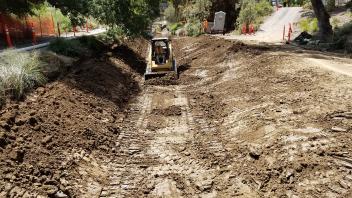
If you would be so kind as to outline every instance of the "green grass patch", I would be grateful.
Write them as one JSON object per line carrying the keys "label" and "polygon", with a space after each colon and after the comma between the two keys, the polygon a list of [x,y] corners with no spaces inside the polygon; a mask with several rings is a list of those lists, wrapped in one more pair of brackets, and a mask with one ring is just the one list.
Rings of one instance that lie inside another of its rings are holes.
{"label": "green grass patch", "polygon": [[51,42],[50,41],[49,49],[54,52],[59,54],[71,57],[78,57],[85,53],[84,52],[83,45],[76,39],[69,40],[62,38],[58,38]]}
{"label": "green grass patch", "polygon": [[301,31],[305,31],[311,33],[313,33],[318,32],[319,28],[318,27],[318,22],[317,18],[304,18],[299,21],[299,29],[300,27]]}

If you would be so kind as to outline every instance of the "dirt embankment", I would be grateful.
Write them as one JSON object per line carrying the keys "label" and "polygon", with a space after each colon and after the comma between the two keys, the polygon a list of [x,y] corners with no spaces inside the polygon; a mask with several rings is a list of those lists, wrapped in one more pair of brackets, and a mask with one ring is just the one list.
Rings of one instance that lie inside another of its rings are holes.
{"label": "dirt embankment", "polygon": [[[128,41],[124,46],[116,46],[110,51],[100,57],[87,60],[83,60],[72,67],[72,71],[64,78],[38,88],[22,102],[8,104],[0,110],[0,197],[6,193],[10,196],[23,193],[25,189],[45,195],[54,195],[59,189],[71,197],[76,195],[77,187],[73,187],[72,178],[78,178],[76,162],[93,151],[104,155],[112,154],[120,129],[117,124],[123,122],[125,115],[125,110],[127,106],[141,90],[140,83],[145,66],[143,55],[146,47],[146,40],[142,40]],[[71,157],[79,153],[78,157]]]}
{"label": "dirt embankment", "polygon": [[[186,49],[181,56],[190,57],[189,68],[180,79],[189,80],[187,91],[190,98],[192,113],[202,118],[193,143],[188,146],[192,156],[214,168],[218,167],[224,171],[216,176],[212,188],[208,192],[217,192],[217,196],[230,197],[234,196],[247,197],[280,196],[284,197],[299,196],[308,197],[316,195],[339,197],[350,196],[352,180],[350,173],[351,148],[349,141],[352,123],[349,114],[351,107],[348,101],[352,97],[350,88],[351,82],[349,77],[327,72],[299,58],[301,51],[290,48],[271,46],[249,46],[236,43],[228,48],[229,42],[219,41],[221,47],[211,50],[210,43],[195,40],[194,45],[184,45],[182,41],[178,47]],[[308,52],[307,56],[314,56]],[[284,51],[289,53],[280,53]]]}
{"label": "dirt embankment", "polygon": [[299,58],[298,54],[309,53],[287,47],[250,45],[220,39],[210,36],[202,36],[197,38],[182,38],[174,40],[175,55],[180,68],[180,77],[176,84],[141,85],[144,47],[133,42],[116,48],[101,59],[85,61],[63,79],[38,89],[23,102],[7,105],[1,112],[2,133],[0,139],[1,186],[0,193],[19,194],[27,192],[54,193],[60,188],[64,193],[73,197],[113,197],[117,195],[124,197],[276,197],[348,197],[351,193],[352,180],[351,173],[351,156],[352,148],[350,144],[352,124],[350,103],[352,95],[350,78],[327,72]]}

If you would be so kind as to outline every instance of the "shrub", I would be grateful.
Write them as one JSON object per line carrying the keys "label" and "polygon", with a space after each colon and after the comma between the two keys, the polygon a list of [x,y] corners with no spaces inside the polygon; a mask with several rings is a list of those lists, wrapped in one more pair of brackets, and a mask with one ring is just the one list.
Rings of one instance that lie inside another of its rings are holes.
{"label": "shrub", "polygon": [[50,41],[49,49],[54,52],[60,54],[71,57],[77,57],[83,54],[84,52],[82,44],[77,40],[75,39],[69,40],[62,38],[58,38],[51,42]]}
{"label": "shrub", "polygon": [[25,52],[17,52],[13,50],[6,50],[0,57],[0,86],[2,90],[2,95],[9,94],[13,97],[17,99],[22,98],[25,92],[30,89],[37,85],[43,84],[46,80],[46,79],[41,71],[43,64],[40,60],[38,54],[34,52],[33,53]]}
{"label": "shrub", "polygon": [[97,38],[98,37],[92,36],[81,36],[83,37],[79,37],[78,39],[81,44],[82,45],[93,51],[98,52],[102,51],[105,47],[104,43]]}
{"label": "shrub", "polygon": [[185,25],[185,27],[188,33],[188,36],[198,36],[202,34],[202,23],[200,21],[194,20],[195,21],[191,21]]}
{"label": "shrub", "polygon": [[315,18],[310,22],[311,32],[318,32],[319,30],[318,24],[318,20],[319,19]]}
{"label": "shrub", "polygon": [[312,18],[314,19],[309,18],[305,18],[301,20],[300,19],[299,26],[301,30],[301,31],[305,31],[311,33],[317,32],[319,30],[318,26],[318,22],[317,18]]}
{"label": "shrub", "polygon": [[210,0],[195,0],[191,2],[193,3],[188,4],[188,6],[184,7],[182,15],[183,15],[183,17],[189,20],[198,20],[202,21],[203,19],[208,17],[210,14],[210,10],[212,5],[212,1]]}
{"label": "shrub", "polygon": [[350,35],[352,32],[352,22],[348,23],[345,24],[341,27],[336,30],[335,35],[339,37],[342,36]]}
{"label": "shrub", "polygon": [[334,10],[335,6],[335,0],[327,0],[327,2],[326,6],[325,6],[327,11],[331,11]]}
{"label": "shrub", "polygon": [[264,17],[268,16],[269,15],[273,12],[273,8],[268,1],[264,0],[259,1],[257,4],[255,0],[250,0],[243,3],[241,9],[239,16],[236,22],[237,23],[237,27],[242,27],[242,24],[248,24],[246,25],[252,24],[257,28],[263,21]]}
{"label": "shrub", "polygon": [[183,24],[182,26],[182,23],[174,23],[170,25],[169,24],[169,29],[173,35],[174,33],[175,35],[175,33],[178,29],[182,28]]}
{"label": "shrub", "polygon": [[312,10],[313,8],[310,0],[304,0],[303,3],[303,7],[302,5],[303,9],[309,10]]}
{"label": "shrub", "polygon": [[125,30],[121,27],[119,26],[115,26],[117,27],[110,27],[107,32],[98,36],[98,39],[102,41],[107,44],[120,43],[123,38],[127,36],[127,34]]}
{"label": "shrub", "polygon": [[255,2],[253,0],[249,0],[251,1],[243,2],[243,3],[239,16],[237,20],[237,21],[239,25],[243,24],[247,24],[254,23],[256,18],[258,17],[258,14],[256,9],[255,8]]}
{"label": "shrub", "polygon": [[352,7],[352,1],[348,1],[350,2],[346,3],[345,7],[348,9],[351,9]]}
{"label": "shrub", "polygon": [[332,17],[331,22],[331,26],[332,24],[333,29],[338,28],[338,26],[340,22],[340,20],[336,17]]}
{"label": "shrub", "polygon": [[258,16],[262,17],[270,15],[273,11],[273,7],[272,6],[269,2],[265,0],[261,0],[261,1],[258,2],[260,3],[255,4],[255,9],[258,15]]}
{"label": "shrub", "polygon": [[178,19],[176,19],[175,7],[174,9],[173,4],[169,4],[167,8],[166,10],[165,8],[164,14],[166,18],[169,22],[174,22]]}

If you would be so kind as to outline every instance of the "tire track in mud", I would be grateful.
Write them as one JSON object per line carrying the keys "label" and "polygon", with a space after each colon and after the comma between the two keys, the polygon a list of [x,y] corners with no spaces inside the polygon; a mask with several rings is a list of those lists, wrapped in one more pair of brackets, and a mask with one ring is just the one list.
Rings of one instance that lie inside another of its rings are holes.
{"label": "tire track in mud", "polygon": [[[202,115],[193,116],[184,86],[166,87],[153,86],[147,88],[144,93],[135,104],[130,107],[133,113],[129,114],[127,119],[131,125],[135,125],[133,128],[127,127],[123,129],[120,138],[121,145],[119,145],[118,154],[115,159],[109,163],[110,183],[103,188],[100,197],[160,196],[171,196],[176,197],[200,195],[215,195],[211,190],[213,186],[214,178],[218,175],[217,170],[193,156],[192,148],[188,146],[194,143],[194,136],[195,130],[203,129],[204,132],[210,128],[202,118]],[[174,116],[169,116],[165,115],[154,117],[153,110],[162,108],[166,109],[172,106],[179,107],[181,111],[180,115]],[[148,125],[157,119],[164,120],[163,127],[153,130],[148,129]],[[219,145],[216,142],[212,142],[208,148],[218,150]]]}

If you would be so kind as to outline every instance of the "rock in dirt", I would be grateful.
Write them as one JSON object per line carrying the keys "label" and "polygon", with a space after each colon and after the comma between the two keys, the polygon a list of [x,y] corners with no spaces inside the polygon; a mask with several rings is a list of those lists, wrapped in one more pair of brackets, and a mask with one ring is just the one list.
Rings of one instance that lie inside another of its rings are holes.
{"label": "rock in dirt", "polygon": [[54,136],[51,135],[47,136],[40,142],[45,145],[46,144],[51,142],[53,137]]}
{"label": "rock in dirt", "polygon": [[11,159],[20,163],[22,163],[25,155],[25,151],[21,149],[16,149],[12,151],[9,155],[10,155],[10,159]]}
{"label": "rock in dirt", "polygon": [[67,195],[61,191],[57,191],[59,192],[55,192],[57,193],[53,196],[56,198],[68,198],[68,195]]}
{"label": "rock in dirt", "polygon": [[338,127],[333,127],[330,129],[334,132],[347,132],[347,129],[342,128]]}
{"label": "rock in dirt", "polygon": [[41,188],[43,191],[47,193],[47,195],[51,195],[51,196],[56,194],[58,191],[58,187],[57,187],[53,185],[43,185]]}
{"label": "rock in dirt", "polygon": [[260,157],[261,153],[258,149],[252,148],[250,148],[249,156],[253,159],[258,160]]}

